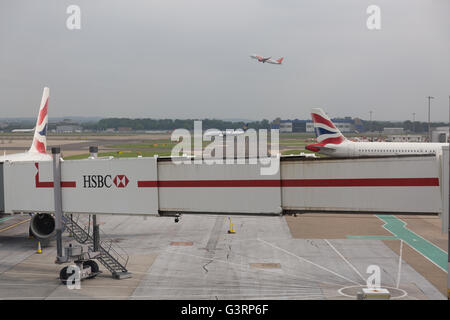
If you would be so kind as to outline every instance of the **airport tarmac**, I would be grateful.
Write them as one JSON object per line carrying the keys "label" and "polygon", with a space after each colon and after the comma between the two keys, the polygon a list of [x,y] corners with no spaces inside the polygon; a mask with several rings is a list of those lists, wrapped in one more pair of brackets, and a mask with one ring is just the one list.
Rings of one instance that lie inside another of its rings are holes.
{"label": "airport tarmac", "polygon": [[[443,284],[437,283],[441,276],[433,277],[434,268],[447,275],[445,271],[428,259],[421,260],[410,252],[428,254],[430,250],[447,250],[443,240],[447,235],[436,234],[440,229],[435,217],[417,217],[411,222],[412,217],[397,216],[353,215],[308,214],[295,217],[267,217],[231,216],[236,233],[228,234],[229,224],[228,216],[196,215],[184,215],[178,224],[171,217],[100,216],[101,229],[130,255],[128,269],[133,275],[131,279],[113,280],[108,272],[101,266],[103,273],[93,279],[81,281],[81,289],[69,289],[58,281],[59,270],[64,266],[54,264],[56,249],[54,242],[43,248],[43,254],[36,254],[36,240],[28,238],[28,216],[0,217],[0,233],[0,299],[355,299],[356,294],[366,282],[368,275],[365,270],[372,265],[379,266],[381,273],[381,286],[389,289],[394,299],[447,299],[442,290],[447,285],[446,276]],[[395,228],[389,231],[389,226],[406,220],[413,233],[425,240],[416,239],[422,247],[412,250],[408,242],[408,233],[397,232]],[[436,264],[442,258],[438,254]],[[66,242],[72,239],[65,235]]]}

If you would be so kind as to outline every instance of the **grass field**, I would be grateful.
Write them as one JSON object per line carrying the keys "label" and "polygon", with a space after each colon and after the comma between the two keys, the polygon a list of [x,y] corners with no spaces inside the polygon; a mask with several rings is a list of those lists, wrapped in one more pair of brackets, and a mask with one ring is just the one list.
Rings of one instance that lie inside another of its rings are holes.
{"label": "grass field", "polygon": [[[136,157],[140,156],[145,157],[153,157],[154,155],[165,156],[170,156],[173,147],[179,143],[175,141],[171,141],[170,136],[141,135],[135,139],[127,139],[122,143],[108,144],[105,139],[105,144],[100,143],[99,146],[100,152],[98,157],[115,157],[119,158],[130,157]],[[279,145],[280,153],[284,155],[307,153],[313,153],[305,149],[305,146],[315,141],[311,134],[301,133],[282,133],[280,137]],[[84,153],[76,154],[72,154],[64,158],[68,160],[88,158],[89,154],[85,151]],[[203,147],[205,147],[211,143],[210,141],[203,141]],[[83,135],[83,139],[90,140],[96,136],[87,137]],[[74,141],[81,138],[81,136],[73,137]],[[59,138],[65,139],[69,137],[63,136]]]}
{"label": "grass field", "polygon": [[[98,154],[98,157],[106,157],[125,158],[129,158],[141,156],[144,157],[153,157],[154,155],[165,156],[170,156],[171,152],[170,151],[166,152],[150,151],[119,151],[117,152],[102,152]],[[87,159],[89,156],[89,154],[78,154],[80,155],[76,155],[65,157],[63,158],[66,160],[74,160]]]}

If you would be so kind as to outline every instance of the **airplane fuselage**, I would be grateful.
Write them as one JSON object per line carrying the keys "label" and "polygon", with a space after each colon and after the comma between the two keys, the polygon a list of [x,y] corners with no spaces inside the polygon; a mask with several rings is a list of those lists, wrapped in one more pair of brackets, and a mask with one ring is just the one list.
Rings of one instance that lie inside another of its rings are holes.
{"label": "airplane fuselage", "polygon": [[19,153],[0,156],[0,162],[4,162],[8,161],[11,162],[32,161],[48,161],[53,159],[51,154],[35,153],[30,152],[26,152],[24,153]]}
{"label": "airplane fuselage", "polygon": [[319,153],[337,157],[357,157],[366,156],[389,155],[401,155],[424,154],[441,154],[443,146],[448,146],[448,143],[420,143],[398,142],[354,142],[346,140],[340,144],[328,144],[324,146],[325,148],[321,149]]}

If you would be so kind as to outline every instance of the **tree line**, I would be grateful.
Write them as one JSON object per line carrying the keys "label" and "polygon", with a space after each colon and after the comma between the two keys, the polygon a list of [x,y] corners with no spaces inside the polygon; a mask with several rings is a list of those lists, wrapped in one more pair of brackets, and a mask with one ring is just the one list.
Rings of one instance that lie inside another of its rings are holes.
{"label": "tree line", "polygon": [[[123,128],[129,128],[134,131],[153,130],[172,130],[182,128],[190,130],[194,130],[194,119],[188,119],[184,120],[176,119],[140,119],[118,118],[109,118],[105,119],[102,119],[96,123],[87,123],[81,126],[86,129],[101,131],[112,128],[116,129]],[[211,129],[217,129],[221,130],[242,128],[247,123],[241,122],[236,122],[212,119],[201,119],[202,123],[202,130]],[[248,128],[259,129],[270,129],[271,125],[267,119],[260,121],[255,121],[248,123]]]}
{"label": "tree line", "polygon": [[[220,130],[243,128],[246,124],[250,128],[257,129],[271,129],[273,122],[266,119],[246,123],[242,121],[237,122],[213,119],[154,119],[148,118],[140,119],[118,118],[106,118],[94,123],[85,123],[81,125],[84,129],[88,129],[96,131],[102,131],[109,129],[129,128],[134,131],[159,130],[172,130],[181,128],[193,130],[195,120],[202,120],[202,129],[205,130],[214,128]],[[409,120],[401,122],[401,121],[394,122],[388,121],[371,121],[361,120],[363,127],[363,131],[373,131],[378,132],[383,131],[384,128],[389,127],[403,128],[406,132],[419,133],[423,133],[428,131],[428,123],[417,121],[413,122]],[[447,122],[433,122],[431,127],[448,126]]]}

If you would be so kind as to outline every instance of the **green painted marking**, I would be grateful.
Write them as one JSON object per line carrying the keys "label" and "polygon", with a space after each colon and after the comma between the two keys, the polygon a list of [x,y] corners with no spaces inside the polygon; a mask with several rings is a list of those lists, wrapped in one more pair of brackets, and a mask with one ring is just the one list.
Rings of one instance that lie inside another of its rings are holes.
{"label": "green painted marking", "polygon": [[364,236],[356,235],[354,236],[350,235],[346,237],[349,239],[398,239],[398,237],[394,236],[375,236],[377,235],[369,236]]}
{"label": "green painted marking", "polygon": [[446,272],[448,272],[448,255],[445,251],[408,229],[405,222],[391,215],[374,215],[385,223],[383,227],[396,236],[363,236],[359,235],[346,237],[350,239],[401,239],[437,266]]}
{"label": "green painted marking", "polygon": [[7,217],[3,218],[0,218],[0,223],[8,220],[12,218],[13,217]]}
{"label": "green painted marking", "polygon": [[401,239],[414,249],[424,256],[433,263],[440,268],[446,272],[448,272],[448,255],[445,251],[408,229],[405,222],[391,215],[376,215],[379,219],[385,222],[384,228],[393,234],[399,239]]}

